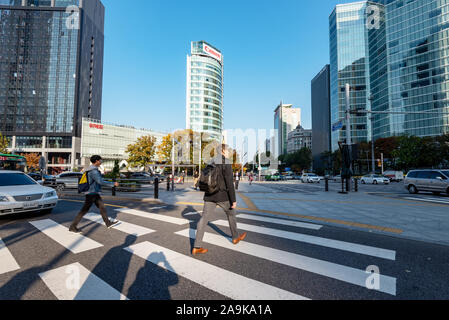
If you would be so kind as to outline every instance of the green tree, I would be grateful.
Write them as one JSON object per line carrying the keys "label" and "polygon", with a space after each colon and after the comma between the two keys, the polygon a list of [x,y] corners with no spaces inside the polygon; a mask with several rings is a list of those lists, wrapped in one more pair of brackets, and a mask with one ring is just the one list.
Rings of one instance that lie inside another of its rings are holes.
{"label": "green tree", "polygon": [[5,154],[9,153],[8,152],[8,146],[9,142],[7,138],[0,133],[0,153]]}
{"label": "green tree", "polygon": [[129,157],[128,162],[133,166],[141,166],[145,168],[154,161],[154,158],[156,150],[156,138],[152,136],[144,136],[140,137],[136,143],[128,146],[125,152],[129,153]]}
{"label": "green tree", "polygon": [[421,147],[422,139],[418,137],[414,136],[400,136],[398,143],[398,147],[392,154],[396,159],[396,163],[398,168],[406,171],[413,168],[418,168],[420,163],[419,154]]}

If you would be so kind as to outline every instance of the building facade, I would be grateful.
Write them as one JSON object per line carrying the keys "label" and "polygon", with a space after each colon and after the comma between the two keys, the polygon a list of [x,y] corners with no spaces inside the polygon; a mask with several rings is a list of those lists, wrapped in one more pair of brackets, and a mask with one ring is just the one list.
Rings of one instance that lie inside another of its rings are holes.
{"label": "building facade", "polygon": [[[381,0],[379,6],[381,15],[379,28],[370,31],[371,76],[373,100],[373,111],[395,112],[399,114],[379,114],[374,116],[374,139],[396,136],[405,134],[419,136],[436,136],[449,133],[449,52],[449,2],[444,0],[423,0],[409,1],[391,0],[387,1]],[[433,114],[424,114],[429,111]]]}
{"label": "building facade", "polygon": [[[104,160],[103,163],[104,168],[108,171],[113,168],[115,160],[119,160],[123,164],[127,164],[128,155],[125,151],[129,145],[136,143],[139,138],[145,136],[153,136],[157,140],[156,144],[160,146],[163,138],[166,134],[145,129],[137,129],[131,126],[127,126],[104,123],[91,119],[84,118],[82,122],[81,155],[81,167],[86,168],[90,163],[90,157],[94,155],[101,155]],[[155,161],[159,160],[155,155]]]}
{"label": "building facade", "polygon": [[311,151],[313,147],[312,144],[312,130],[307,130],[302,127],[303,126],[298,125],[297,128],[288,134],[288,143],[287,152],[288,154],[293,153],[300,150],[304,148],[309,148]]}
{"label": "building facade", "polygon": [[[338,150],[338,141],[346,141],[346,125],[345,118],[346,102],[345,87],[347,83],[351,86],[350,97],[350,102],[352,110],[366,110],[369,106],[370,79],[369,74],[369,59],[367,17],[367,7],[373,4],[373,2],[364,1],[347,4],[337,5],[329,18],[330,36],[330,77],[331,99],[331,126],[341,128],[331,132],[331,145],[332,151]],[[371,140],[371,129],[368,115],[352,116],[351,129],[352,142],[357,143]]]}
{"label": "building facade", "polygon": [[284,104],[281,102],[279,106],[275,109],[274,124],[274,128],[276,133],[276,137],[271,145],[272,150],[276,152],[275,156],[276,158],[281,155],[287,154],[288,144],[288,134],[296,128],[300,124],[301,120],[301,108],[293,108],[293,105],[289,104]]}
{"label": "building facade", "polygon": [[0,0],[0,132],[9,138],[11,152],[20,153],[39,152],[48,160],[48,167],[74,168],[80,161],[81,130],[83,117],[101,119],[102,86],[104,43],[104,19],[105,9],[99,0]]}
{"label": "building facade", "polygon": [[204,41],[191,42],[191,55],[187,55],[187,86],[186,109],[186,128],[199,132],[207,133],[213,139],[222,141],[223,137],[223,54],[211,45]]}
{"label": "building facade", "polygon": [[311,82],[312,112],[312,139],[313,143],[312,147],[313,165],[314,169],[323,168],[322,153],[331,151],[331,131],[330,108],[330,65],[326,65]]}

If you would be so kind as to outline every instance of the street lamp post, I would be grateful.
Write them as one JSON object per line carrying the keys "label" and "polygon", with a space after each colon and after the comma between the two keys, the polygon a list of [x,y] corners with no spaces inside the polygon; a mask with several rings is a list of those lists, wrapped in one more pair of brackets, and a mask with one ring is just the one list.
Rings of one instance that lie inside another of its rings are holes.
{"label": "street lamp post", "polygon": [[[375,144],[374,135],[374,124],[373,126],[374,119],[374,115],[372,114],[370,118],[371,124],[371,135],[372,158],[372,173],[375,174],[375,153],[374,142]],[[368,99],[370,103],[370,111],[372,111],[372,102],[374,99],[372,94],[371,93]]]}

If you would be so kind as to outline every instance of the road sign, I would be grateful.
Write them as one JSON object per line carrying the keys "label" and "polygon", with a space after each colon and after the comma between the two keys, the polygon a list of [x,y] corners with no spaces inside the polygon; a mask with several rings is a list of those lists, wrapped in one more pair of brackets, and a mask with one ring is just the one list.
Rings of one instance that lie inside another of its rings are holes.
{"label": "road sign", "polygon": [[341,121],[338,122],[332,125],[332,131],[334,132],[342,129],[343,127],[343,122]]}

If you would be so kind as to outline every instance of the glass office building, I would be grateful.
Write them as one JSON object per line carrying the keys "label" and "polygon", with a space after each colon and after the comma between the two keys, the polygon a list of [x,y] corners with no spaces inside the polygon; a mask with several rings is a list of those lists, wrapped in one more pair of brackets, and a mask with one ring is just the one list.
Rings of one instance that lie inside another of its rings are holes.
{"label": "glass office building", "polygon": [[[341,5],[337,5],[330,17],[330,76],[331,98],[331,109],[330,113],[331,123],[331,127],[338,128],[331,132],[331,143],[332,151],[338,150],[338,141],[346,141],[346,125],[345,118],[346,102],[345,87],[347,82],[351,85],[350,98],[350,103],[353,110],[366,110],[369,106],[370,79],[369,74],[369,56],[368,39],[367,18],[366,11],[371,2],[365,1]],[[364,115],[352,117],[351,128],[352,142],[357,143],[371,139],[370,133],[371,129],[368,117]]]}
{"label": "glass office building", "polygon": [[[73,167],[80,154],[79,145],[83,117],[101,120],[104,37],[104,16],[105,10],[100,0],[0,0],[0,132],[11,139],[11,152],[38,152],[47,158],[50,165],[60,162],[68,167]],[[67,6],[74,6],[71,10],[67,10]]]}
{"label": "glass office building", "polygon": [[211,45],[204,41],[191,42],[191,55],[187,57],[187,86],[186,109],[186,128],[199,132],[207,133],[211,139],[222,141],[223,123],[223,58],[222,53]]}
{"label": "glass office building", "polygon": [[[374,139],[405,134],[420,136],[433,136],[449,133],[449,117],[443,113],[449,110],[449,0],[416,0],[412,1],[394,0],[382,0],[382,21],[379,30],[371,30],[370,51],[372,59],[372,66],[371,79],[373,94],[373,110],[399,112],[405,114],[394,114],[376,115],[374,123]],[[435,114],[424,114],[429,111]]]}

